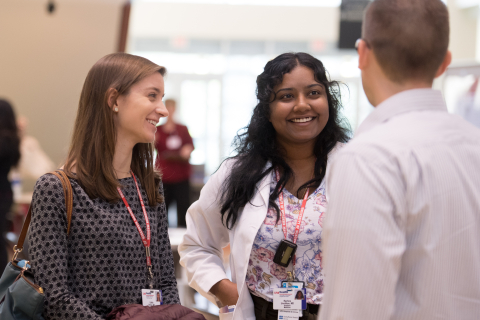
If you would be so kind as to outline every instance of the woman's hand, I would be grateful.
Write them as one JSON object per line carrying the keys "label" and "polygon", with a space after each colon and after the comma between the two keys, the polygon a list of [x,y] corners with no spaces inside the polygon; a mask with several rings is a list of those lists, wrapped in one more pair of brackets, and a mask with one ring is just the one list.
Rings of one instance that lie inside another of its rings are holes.
{"label": "woman's hand", "polygon": [[239,297],[237,288],[236,284],[227,279],[223,279],[215,284],[209,291],[216,296],[224,306],[227,305],[236,305]]}

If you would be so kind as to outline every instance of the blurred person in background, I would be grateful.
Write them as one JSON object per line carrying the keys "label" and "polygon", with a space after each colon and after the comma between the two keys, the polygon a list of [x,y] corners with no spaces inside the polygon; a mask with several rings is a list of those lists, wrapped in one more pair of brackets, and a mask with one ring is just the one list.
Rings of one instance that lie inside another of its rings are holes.
{"label": "blurred person in background", "polygon": [[67,237],[67,221],[64,195],[62,184],[56,176],[45,174],[36,183],[32,201],[32,219],[29,232],[31,264],[36,283],[44,289],[45,300],[43,316],[47,320],[82,319],[103,320],[113,308],[126,304],[142,304],[142,289],[160,289],[165,304],[180,304],[174,270],[174,263],[168,233],[168,225],[160,176],[154,169],[153,144],[159,118],[169,116],[163,102],[165,68],[144,58],[123,53],[114,53],[101,58],[90,70],[86,78],[81,94],[70,147],[64,171],[69,176],[73,191],[73,208],[70,233]]}
{"label": "blurred person in background", "polygon": [[367,97],[375,109],[358,128],[352,141],[339,152],[327,171],[327,184],[329,207],[324,226],[324,239],[325,291],[320,320],[374,320],[480,319],[480,130],[458,116],[449,114],[441,92],[432,89],[433,80],[445,71],[452,59],[449,50],[449,15],[446,5],[440,0],[374,0],[366,10],[362,35],[357,44],[363,86]]}
{"label": "blurred person in background", "polygon": [[38,140],[34,137],[26,134],[26,129],[28,125],[28,119],[25,117],[20,115],[17,119],[17,124],[20,140],[20,149],[21,157],[17,167],[12,169],[9,176],[13,186],[13,193],[14,199],[20,199],[24,193],[25,189],[29,190],[33,189],[33,186],[37,179],[44,174],[53,170],[55,166],[53,162],[42,149]]}
{"label": "blurred person in background", "polygon": [[[285,53],[268,62],[257,80],[257,94],[258,102],[246,131],[237,136],[235,142],[237,155],[225,161],[211,177],[201,192],[200,199],[189,208],[187,215],[187,232],[179,249],[182,265],[186,268],[189,283],[193,288],[213,302],[218,299],[221,305],[236,305],[234,313],[220,314],[220,319],[235,319],[278,320],[278,311],[273,309],[273,290],[282,287],[282,280],[297,279],[303,282],[306,288],[307,309],[301,319],[316,319],[323,295],[323,280],[321,242],[323,217],[327,207],[324,181],[326,170],[338,147],[348,140],[348,131],[342,124],[339,84],[329,79],[322,62],[306,53]],[[297,251],[291,262],[285,262],[283,266],[274,262],[275,253],[286,240],[297,244]],[[223,265],[222,250],[229,243],[231,247],[230,264],[232,271],[232,282],[228,279]]]}
{"label": "blurred person in background", "polygon": [[176,202],[177,214],[177,227],[182,228],[186,227],[185,215],[190,204],[190,185],[189,181],[191,173],[191,168],[189,162],[190,155],[194,149],[193,141],[186,126],[176,123],[174,117],[176,109],[176,101],[172,99],[166,99],[165,105],[169,113],[166,123],[158,127],[155,140],[155,147],[157,151],[156,167],[162,172],[162,179],[164,187],[165,201],[167,210],[172,202]]}
{"label": "blurred person in background", "polygon": [[8,179],[8,175],[11,169],[17,165],[20,159],[20,141],[14,111],[10,103],[5,100],[0,99],[0,267],[2,271],[8,263],[8,255],[6,246],[5,235],[7,223],[6,220],[6,216],[10,209],[13,203],[13,194],[11,184]]}
{"label": "blurred person in background", "polygon": [[460,96],[457,102],[455,113],[461,116],[468,121],[480,129],[480,105],[478,101],[477,95],[479,82],[479,78],[475,78],[474,82],[471,86],[467,92]]}
{"label": "blurred person in background", "polygon": [[20,148],[22,156],[18,166],[18,170],[21,176],[22,180],[29,179],[37,180],[40,176],[55,169],[55,165],[53,162],[43,150],[40,145],[39,141],[34,137],[27,134],[28,120],[25,116],[20,115],[17,120],[17,124],[21,141],[20,144]]}

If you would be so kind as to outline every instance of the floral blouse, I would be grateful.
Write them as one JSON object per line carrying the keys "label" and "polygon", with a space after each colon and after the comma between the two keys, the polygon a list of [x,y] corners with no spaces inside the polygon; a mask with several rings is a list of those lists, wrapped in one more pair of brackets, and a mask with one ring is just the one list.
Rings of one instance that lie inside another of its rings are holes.
{"label": "floral blouse", "polygon": [[[324,283],[322,269],[321,241],[322,237],[322,221],[326,210],[325,179],[316,190],[308,197],[297,241],[295,272],[297,279],[304,282],[307,290],[307,303],[314,304],[321,304]],[[273,258],[280,242],[284,237],[281,219],[277,222],[277,213],[273,207],[269,207],[267,215],[257,234],[253,244],[246,276],[247,286],[254,295],[261,297],[268,301],[273,301],[273,289],[281,287],[281,282],[287,279],[287,271],[293,271],[292,261],[287,269],[274,263]],[[285,206],[288,240],[292,241],[298,216],[303,199],[299,199],[284,188],[283,193]],[[272,175],[272,181],[270,190],[272,194],[276,184],[275,175]],[[275,203],[279,205],[278,198]]]}

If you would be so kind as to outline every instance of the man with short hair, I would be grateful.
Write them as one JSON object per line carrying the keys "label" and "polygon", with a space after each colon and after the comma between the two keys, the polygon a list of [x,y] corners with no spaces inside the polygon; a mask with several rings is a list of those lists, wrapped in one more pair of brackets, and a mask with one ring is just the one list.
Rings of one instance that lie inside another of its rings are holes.
{"label": "man with short hair", "polygon": [[364,89],[369,100],[376,108],[356,131],[354,139],[338,153],[328,169],[327,184],[329,207],[324,223],[323,254],[325,281],[324,299],[319,318],[323,320],[377,320],[480,319],[480,130],[458,117],[448,113],[441,93],[432,89],[433,80],[444,72],[452,58],[448,51],[449,23],[447,7],[439,0],[374,0],[366,10],[362,39],[357,42],[359,61]]}

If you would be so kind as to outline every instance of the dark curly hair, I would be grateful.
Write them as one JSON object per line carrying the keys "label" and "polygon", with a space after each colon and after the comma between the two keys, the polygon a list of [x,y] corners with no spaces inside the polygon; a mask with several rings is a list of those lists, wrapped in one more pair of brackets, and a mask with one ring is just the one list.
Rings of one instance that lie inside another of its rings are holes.
{"label": "dark curly hair", "polygon": [[[318,136],[314,148],[316,159],[314,170],[314,178],[302,185],[298,190],[297,194],[303,189],[320,184],[325,175],[329,153],[335,146],[337,142],[347,142],[349,138],[349,126],[338,113],[341,107],[339,83],[335,81],[330,81],[322,62],[307,53],[285,53],[268,62],[263,71],[257,78],[257,95],[258,103],[254,110],[249,125],[239,131],[233,143],[237,155],[229,159],[235,159],[230,174],[222,184],[221,209],[222,221],[230,230],[234,226],[239,216],[239,212],[252,198],[256,191],[256,185],[276,167],[283,168],[283,173],[269,199],[269,205],[275,208],[277,212],[277,222],[280,216],[280,212],[275,200],[283,189],[286,183],[294,173],[283,157],[276,140],[276,132],[270,120],[270,105],[274,96],[274,87],[281,83],[285,74],[289,73],[296,67],[300,65],[311,69],[314,73],[315,80],[325,86],[329,108],[329,118],[325,127]],[[265,170],[268,161],[273,165]]]}

